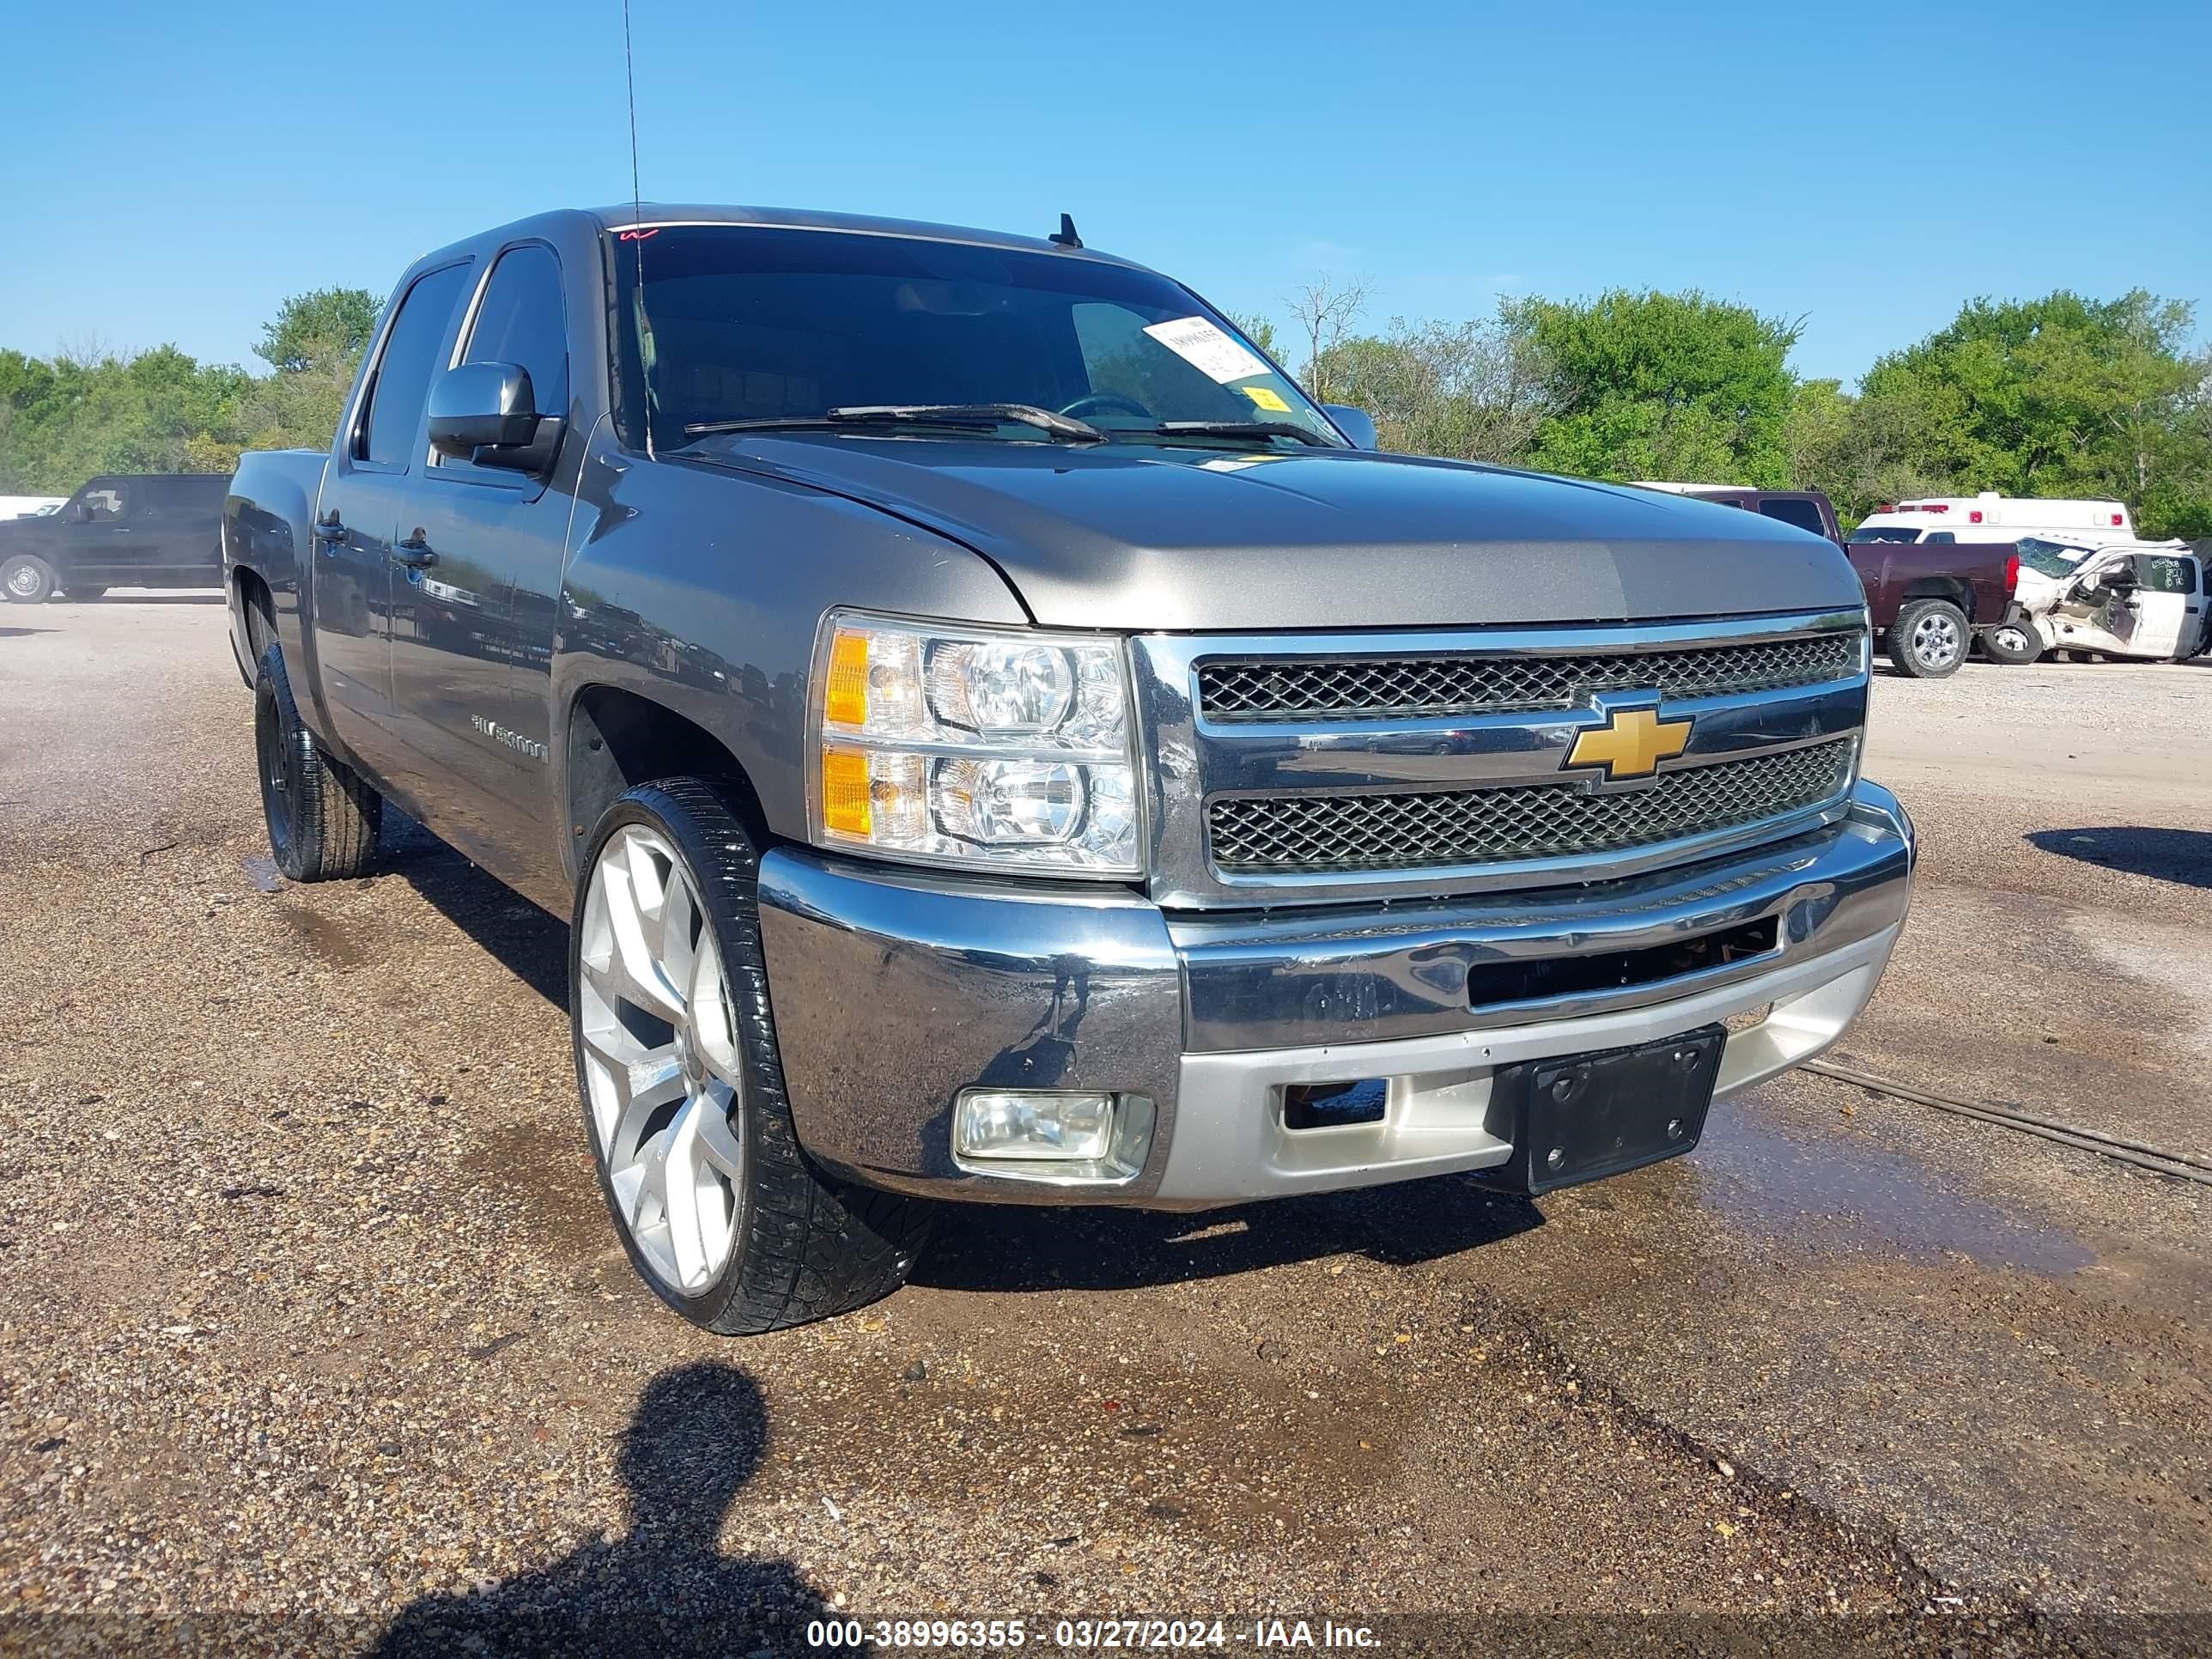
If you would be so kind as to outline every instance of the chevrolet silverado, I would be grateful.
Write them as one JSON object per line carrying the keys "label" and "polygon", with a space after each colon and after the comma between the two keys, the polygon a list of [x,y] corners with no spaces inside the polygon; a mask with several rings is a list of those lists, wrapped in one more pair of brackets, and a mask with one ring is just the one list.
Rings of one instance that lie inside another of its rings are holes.
{"label": "chevrolet silverado", "polygon": [[331,451],[247,454],[225,503],[224,567],[274,858],[300,882],[368,871],[387,800],[570,925],[569,1012],[578,1091],[614,1226],[643,1279],[684,1317],[722,1333],[767,1330],[857,1306],[899,1284],[945,1200],[1197,1209],[1449,1173],[1535,1194],[1690,1151],[1711,1104],[1821,1051],[1868,1001],[1903,923],[1916,844],[1908,815],[1859,769],[1871,644],[1863,593],[1837,546],[1768,518],[1651,492],[1376,452],[1361,416],[1316,404],[1224,316],[1176,281],[1060,235],[1047,240],[802,212],[651,207],[553,213],[475,236],[418,260],[382,315]]}

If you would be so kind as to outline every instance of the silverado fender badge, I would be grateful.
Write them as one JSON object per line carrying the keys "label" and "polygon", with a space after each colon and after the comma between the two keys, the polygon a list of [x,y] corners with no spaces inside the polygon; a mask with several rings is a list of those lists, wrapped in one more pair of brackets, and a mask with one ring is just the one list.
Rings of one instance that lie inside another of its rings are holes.
{"label": "silverado fender badge", "polygon": [[1603,766],[1607,782],[1650,776],[1661,762],[1680,757],[1687,746],[1694,720],[1663,720],[1655,708],[1632,708],[1609,712],[1606,724],[1579,731],[1563,763],[1565,769]]}

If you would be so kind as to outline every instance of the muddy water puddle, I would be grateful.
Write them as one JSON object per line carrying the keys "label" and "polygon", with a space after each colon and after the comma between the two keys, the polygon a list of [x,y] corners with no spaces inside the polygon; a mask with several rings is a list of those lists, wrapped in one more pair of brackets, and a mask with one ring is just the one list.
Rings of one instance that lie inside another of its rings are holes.
{"label": "muddy water puddle", "polygon": [[1984,1265],[2017,1267],[2052,1278],[2066,1277],[2094,1264],[2097,1255],[2072,1234],[2030,1212],[1988,1201],[1937,1174],[1912,1155],[1857,1137],[1784,1132],[1754,1103],[1716,1108],[1698,1150],[1678,1166],[1695,1206],[1759,1233],[1818,1249],[1962,1255]]}

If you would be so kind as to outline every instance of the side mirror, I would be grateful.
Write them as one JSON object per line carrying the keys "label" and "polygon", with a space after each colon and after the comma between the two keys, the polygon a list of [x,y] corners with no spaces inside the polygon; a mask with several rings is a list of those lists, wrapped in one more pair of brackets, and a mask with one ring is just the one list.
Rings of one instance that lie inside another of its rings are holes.
{"label": "side mirror", "polygon": [[79,501],[65,507],[64,515],[68,521],[76,523],[88,522],[90,516],[88,504]]}
{"label": "side mirror", "polygon": [[540,471],[550,461],[562,424],[559,417],[538,413],[528,370],[514,364],[479,362],[451,368],[433,384],[428,403],[428,438],[433,449],[453,459],[473,459],[477,464],[530,472]]}
{"label": "side mirror", "polygon": [[1371,451],[1378,447],[1378,436],[1376,423],[1371,415],[1362,410],[1348,405],[1329,404],[1322,405],[1323,410],[1355,447]]}

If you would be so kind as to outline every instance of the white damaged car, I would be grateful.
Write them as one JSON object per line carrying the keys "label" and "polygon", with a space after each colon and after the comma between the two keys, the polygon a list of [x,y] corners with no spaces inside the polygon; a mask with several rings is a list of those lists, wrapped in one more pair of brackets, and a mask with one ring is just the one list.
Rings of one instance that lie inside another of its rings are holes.
{"label": "white damaged car", "polygon": [[2087,547],[2031,537],[2018,543],[2019,569],[2014,599],[2003,621],[1984,637],[1986,649],[1998,661],[2022,665],[2050,651],[2081,650],[2116,658],[2179,661],[2203,652],[2208,644],[2208,600],[2203,562],[2186,542],[2125,541]]}

